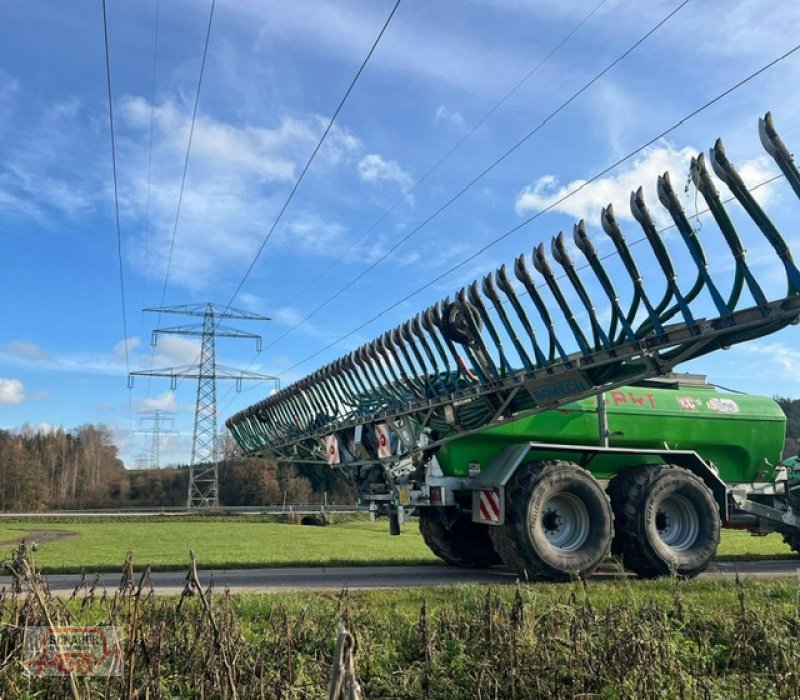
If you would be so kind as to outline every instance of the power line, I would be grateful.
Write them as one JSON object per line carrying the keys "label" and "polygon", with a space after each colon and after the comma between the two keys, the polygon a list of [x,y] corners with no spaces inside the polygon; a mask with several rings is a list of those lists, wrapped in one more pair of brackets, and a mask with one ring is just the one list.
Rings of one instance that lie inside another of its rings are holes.
{"label": "power line", "polygon": [[[779,173],[764,180],[749,188],[748,191],[753,192],[772,183],[785,177],[783,173]],[[699,217],[711,212],[710,208],[705,208],[688,217],[699,221]],[[618,255],[617,250],[612,250],[598,258],[603,262]],[[646,236],[642,236],[626,244],[631,248],[648,240]],[[660,228],[657,232],[661,234],[677,227],[674,223]],[[575,266],[575,270],[578,272],[591,268],[588,262]],[[528,290],[521,290],[516,292],[517,297],[529,296]],[[735,196],[731,195],[721,201],[725,204],[736,200]],[[560,281],[567,278],[566,272],[555,277],[556,281]],[[223,411],[232,403],[232,399],[224,406]],[[507,299],[503,299],[501,304],[506,305],[509,303]],[[240,392],[244,393],[251,390],[256,387],[251,387]],[[298,363],[284,372],[284,373],[289,371],[301,363]],[[542,288],[541,284],[533,285],[538,289]]]}
{"label": "power line", "polygon": [[[396,0],[394,5],[365,58],[362,62],[330,119],[324,131],[268,231],[256,254],[227,304],[226,309],[230,307],[238,295],[257,262],[288,207],[316,156],[333,126],[335,121],[380,42],[397,10],[401,0]],[[252,365],[255,358],[248,363],[248,368]]]}
{"label": "power line", "polygon": [[299,322],[266,347],[272,347],[304,324],[320,311],[359,281],[384,261],[396,250],[410,239],[459,199],[479,181],[525,143],[563,110],[649,38],[687,4],[690,0],[683,1],[619,56],[604,68],[559,106],[551,112],[536,126],[484,169],[455,194],[390,248],[380,257],[326,300],[317,306]]}
{"label": "power line", "polygon": [[215,8],[216,0],[212,0],[211,4],[198,81],[197,85],[191,122],[178,199],[165,276],[161,297],[161,305],[163,306],[167,289],[177,230],[179,222],[190,156],[193,137],[207,57]]}
{"label": "power line", "polygon": [[119,203],[115,139],[115,134],[111,79],[109,40],[106,0],[102,0],[106,81],[108,100],[108,107],[110,130],[112,167],[115,215],[115,225],[118,259],[118,265],[124,344],[124,352],[126,364],[126,370],[130,372],[128,341],[127,320],[121,235]]}
{"label": "power line", "polygon": [[[160,0],[155,0],[155,18],[151,85],[151,109],[149,131],[146,198],[144,254],[144,267],[147,271],[148,263],[148,249],[151,224],[151,201],[152,167],[153,139],[155,115],[155,102],[157,67],[157,56],[159,29]],[[145,274],[143,283],[142,300],[142,307],[146,306],[146,287],[147,277]],[[143,333],[143,324],[139,335]],[[144,317],[144,312],[142,312],[142,320]]]}
{"label": "power line", "polygon": [[[142,309],[146,306],[147,279],[149,244],[149,238],[151,226],[151,196],[153,139],[155,115],[155,104],[157,69],[160,8],[160,0],[155,0],[155,19],[153,49],[151,90],[151,110],[149,132],[147,178],[146,211],[146,222],[144,248],[144,271],[142,289]],[[142,337],[144,330],[144,309],[141,313],[140,334]],[[150,381],[148,377],[146,396],[149,397],[150,389]]]}
{"label": "power line", "polygon": [[492,240],[458,263],[382,310],[368,320],[337,339],[281,372],[281,376],[302,365],[361,330],[392,310],[478,257],[494,246],[572,197],[589,185],[607,174],[645,149],[666,136],[703,111],[713,105],[766,71],[800,50],[800,43],[755,71],[691,112],[669,127],[637,148],[583,182],[547,206]]}
{"label": "power line", "polygon": [[[320,280],[349,255],[351,251],[363,241],[401,204],[411,197],[418,187],[432,175],[499,109],[587,23],[608,0],[600,0],[554,47],[509,90],[443,155],[404,193],[337,257],[329,265],[298,292],[295,298],[300,298]],[[271,342],[267,347],[271,347],[282,340],[298,326],[295,326]],[[248,368],[255,362],[257,354],[250,361]]]}
{"label": "power line", "polygon": [[[508,91],[446,152],[417,180],[413,183],[410,189],[402,195],[352,243],[320,273],[315,277],[297,294],[295,298],[300,298],[320,280],[324,277],[344,259],[402,203],[412,196],[415,190],[423,183],[444,163],[512,96],[541,68],[597,13],[608,0],[600,0],[573,28]],[[267,347],[271,347],[279,342],[293,331],[298,326],[295,326],[271,342]],[[252,365],[258,355],[254,355],[247,367]]]}
{"label": "power line", "polygon": [[[151,436],[150,455],[148,469],[160,469],[160,456],[162,436],[178,433],[173,428],[174,421],[172,417],[175,413],[159,409],[141,410],[140,427],[135,433]],[[164,427],[165,423],[170,426],[168,428]]]}
{"label": "power line", "polygon": [[[351,244],[346,249],[342,254],[333,260],[330,265],[310,281],[301,291],[297,293],[296,298],[301,297],[344,259],[401,204],[412,196],[413,192],[435,172],[444,163],[504,104],[588,22],[608,0],[602,0],[574,26],[570,32],[543,58],[496,103],[442,156],[400,197]],[[284,335],[272,342],[277,343]]]}
{"label": "power line", "polygon": [[272,224],[248,268],[229,301],[228,306],[233,303],[254,268],[262,253],[310,167],[332,127],[337,117],[377,47],[395,13],[401,1],[397,0],[366,56],[329,121],[327,126]]}
{"label": "power line", "polygon": [[224,319],[269,320],[264,316],[219,306],[212,303],[201,304],[172,306],[146,310],[185,315],[202,318],[202,323],[177,327],[155,329],[154,340],[160,335],[167,334],[201,337],[201,351],[199,363],[195,365],[134,372],[129,375],[129,387],[135,376],[143,375],[170,378],[174,390],[178,378],[194,378],[198,379],[190,474],[187,496],[187,507],[218,507],[219,490],[217,438],[217,415],[216,384],[218,380],[233,379],[239,389],[243,380],[267,380],[276,378],[222,366],[216,363],[216,337],[255,338],[258,348],[262,339],[258,335],[221,325]]}
{"label": "power line", "polygon": [[[164,306],[173,256],[177,230],[179,223],[188,169],[202,86],[205,70],[215,9],[216,0],[212,0],[211,2],[200,67],[186,151],[180,185],[176,211],[161,296],[160,306]],[[152,369],[155,357],[155,346],[152,347],[150,359],[150,369]],[[149,396],[150,388],[150,381],[148,377],[147,390],[147,396]],[[156,325],[160,325],[161,315],[159,311]],[[149,173],[148,175],[148,206],[149,204]],[[152,112],[151,110],[151,142],[152,140]]]}

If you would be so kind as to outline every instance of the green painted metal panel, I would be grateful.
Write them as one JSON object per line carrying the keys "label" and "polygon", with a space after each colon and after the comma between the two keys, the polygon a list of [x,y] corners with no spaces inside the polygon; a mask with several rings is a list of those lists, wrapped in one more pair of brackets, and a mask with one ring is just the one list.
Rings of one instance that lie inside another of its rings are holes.
{"label": "green painted metal panel", "polygon": [[[778,464],[785,439],[785,417],[777,403],[766,397],[720,393],[712,387],[685,386],[676,388],[622,387],[606,394],[608,428],[611,433],[609,445],[615,447],[693,450],[718,467],[721,479],[729,483],[750,481],[772,476],[770,465]],[[445,474],[455,476],[468,476],[468,462],[488,464],[497,452],[511,442],[533,441],[577,445],[597,445],[599,441],[597,407],[595,399],[586,399],[567,405],[560,409],[540,413],[453,441],[442,446],[437,458]],[[648,459],[637,457],[599,456],[588,467],[599,478],[609,478],[625,467],[645,463]],[[570,458],[555,452],[551,454],[540,454],[542,458]]]}

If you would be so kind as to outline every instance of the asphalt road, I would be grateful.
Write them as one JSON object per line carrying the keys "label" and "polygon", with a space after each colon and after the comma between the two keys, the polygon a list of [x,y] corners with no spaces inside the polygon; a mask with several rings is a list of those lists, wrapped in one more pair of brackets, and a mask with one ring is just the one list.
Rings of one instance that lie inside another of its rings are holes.
{"label": "asphalt road", "polygon": [[[518,577],[507,569],[497,567],[486,570],[471,570],[445,566],[427,565],[423,566],[375,566],[326,568],[320,567],[220,570],[200,571],[200,581],[205,587],[213,578],[216,590],[228,588],[233,592],[325,591],[338,591],[345,587],[351,590],[405,588],[473,583],[513,585]],[[769,578],[796,577],[800,572],[800,558],[794,559],[715,563],[701,578],[733,578],[737,573],[744,578]],[[186,571],[170,571],[152,573],[152,583],[157,593],[162,595],[179,594],[184,586]],[[81,578],[76,574],[60,574],[46,577],[51,590],[56,595],[71,595]],[[110,593],[120,585],[120,573],[101,575],[102,583]],[[620,578],[619,570],[602,568],[592,576],[597,580]],[[7,576],[0,576],[0,586],[7,586],[11,583]],[[87,585],[91,586],[95,576],[87,576]],[[101,594],[103,586],[98,586],[97,595]]]}

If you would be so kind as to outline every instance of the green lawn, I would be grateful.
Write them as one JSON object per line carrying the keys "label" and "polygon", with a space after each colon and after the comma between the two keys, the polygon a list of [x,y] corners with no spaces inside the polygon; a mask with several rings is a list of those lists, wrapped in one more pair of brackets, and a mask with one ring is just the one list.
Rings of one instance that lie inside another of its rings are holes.
{"label": "green lawn", "polygon": [[[389,537],[387,521],[344,520],[327,527],[292,525],[233,516],[228,518],[158,518],[86,520],[26,520],[4,522],[0,532],[0,549],[8,552],[15,543],[24,537],[38,545],[36,563],[49,572],[89,570],[94,571],[116,571],[120,569],[128,551],[133,551],[137,566],[149,564],[158,569],[184,568],[189,562],[189,550],[193,548],[202,567],[230,568],[239,567],[352,565],[363,564],[421,564],[438,562],[422,541],[415,521],[408,522],[399,537]],[[771,558],[793,556],[778,534],[757,538],[740,531],[725,531],[719,551],[720,558]]]}
{"label": "green lawn", "polygon": [[[3,530],[5,543],[28,536],[29,542],[37,542],[36,563],[47,571],[104,570],[119,570],[128,551],[132,551],[137,565],[151,564],[154,569],[184,568],[189,563],[189,550],[193,549],[201,566],[223,568],[302,565],[315,566],[342,564],[389,564],[422,563],[437,561],[424,544],[414,523],[410,523],[399,537],[389,537],[387,521],[344,521],[324,528],[241,519],[234,516],[228,519],[153,519],[69,522],[21,521],[6,524]],[[63,533],[60,539],[48,540],[52,531]],[[2,548],[9,550],[12,544],[5,544]]]}
{"label": "green lawn", "polygon": [[773,533],[763,536],[754,536],[745,531],[727,530],[723,532],[718,554],[718,559],[731,559],[786,558],[794,556],[798,556],[785,544],[781,535],[777,533]]}

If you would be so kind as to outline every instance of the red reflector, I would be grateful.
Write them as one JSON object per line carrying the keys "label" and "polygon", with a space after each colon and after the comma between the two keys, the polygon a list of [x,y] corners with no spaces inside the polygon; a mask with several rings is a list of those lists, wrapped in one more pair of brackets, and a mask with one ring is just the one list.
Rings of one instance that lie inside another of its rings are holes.
{"label": "red reflector", "polygon": [[429,492],[431,501],[435,501],[442,502],[442,491],[441,487],[431,487]]}

